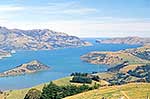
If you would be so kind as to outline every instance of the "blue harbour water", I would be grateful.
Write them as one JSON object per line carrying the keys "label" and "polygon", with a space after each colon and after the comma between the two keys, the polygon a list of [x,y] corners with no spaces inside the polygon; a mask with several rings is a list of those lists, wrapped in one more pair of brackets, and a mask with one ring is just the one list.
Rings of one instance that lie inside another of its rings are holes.
{"label": "blue harbour water", "polygon": [[[82,72],[105,71],[108,69],[108,66],[104,65],[95,65],[84,62],[81,59],[80,61],[80,56],[87,53],[91,51],[116,51],[129,48],[134,48],[138,47],[137,45],[133,45],[117,44],[97,44],[95,43],[95,39],[85,39],[95,44],[92,46],[76,48],[67,48],[55,50],[43,51],[19,51],[12,55],[12,57],[2,59],[1,61],[0,59],[0,72],[2,72],[6,70],[8,70],[17,66],[21,64],[29,62],[33,60],[38,60],[43,63],[49,66],[50,66],[50,70],[29,74],[17,76],[5,77],[0,78],[0,90],[6,90],[17,89],[26,88],[30,87],[53,80],[63,77],[68,76],[70,73],[75,72]],[[100,69],[98,69],[98,66],[100,66]]]}

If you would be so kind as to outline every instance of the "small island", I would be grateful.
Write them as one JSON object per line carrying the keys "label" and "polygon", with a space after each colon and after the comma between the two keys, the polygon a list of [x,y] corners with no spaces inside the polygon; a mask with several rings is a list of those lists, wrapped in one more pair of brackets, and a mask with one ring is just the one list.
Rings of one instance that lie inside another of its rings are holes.
{"label": "small island", "polygon": [[32,73],[44,70],[48,70],[49,68],[49,67],[43,64],[36,60],[34,60],[28,63],[22,64],[14,68],[7,71],[3,71],[5,72],[0,73],[0,77],[13,76],[17,75],[26,74]]}

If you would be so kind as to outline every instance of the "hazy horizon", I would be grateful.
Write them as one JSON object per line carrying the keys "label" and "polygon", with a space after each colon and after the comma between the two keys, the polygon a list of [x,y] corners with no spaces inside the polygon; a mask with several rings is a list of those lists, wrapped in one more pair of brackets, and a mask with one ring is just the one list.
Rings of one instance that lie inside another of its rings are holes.
{"label": "hazy horizon", "polygon": [[8,29],[12,29],[14,28],[26,30],[31,29],[48,29],[60,32],[64,32],[65,33],[83,38],[88,37],[93,37],[91,38],[98,37],[122,37],[133,36],[146,37],[150,37],[150,12],[149,14],[150,7],[150,1],[148,0],[95,0],[94,2],[90,0],[73,0],[69,1],[67,0],[38,0],[40,1],[34,0],[3,0],[5,1],[0,1],[0,26],[10,28]]}

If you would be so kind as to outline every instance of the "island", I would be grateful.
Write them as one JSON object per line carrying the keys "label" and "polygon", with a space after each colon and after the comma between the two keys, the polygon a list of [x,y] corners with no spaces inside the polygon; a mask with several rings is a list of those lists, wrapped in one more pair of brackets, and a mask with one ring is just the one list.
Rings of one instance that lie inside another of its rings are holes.
{"label": "island", "polygon": [[36,60],[34,60],[28,63],[22,64],[18,66],[17,66],[14,68],[7,71],[5,71],[1,73],[0,72],[0,77],[11,76],[19,75],[23,74],[27,74],[36,72],[45,70],[49,70],[47,69],[51,68],[43,64]]}
{"label": "island", "polygon": [[106,44],[123,44],[136,45],[150,45],[150,38],[149,37],[145,38],[147,37],[143,38],[145,37],[122,37],[124,38],[119,37],[121,38],[116,38],[102,39],[97,39],[96,41],[97,43]]}

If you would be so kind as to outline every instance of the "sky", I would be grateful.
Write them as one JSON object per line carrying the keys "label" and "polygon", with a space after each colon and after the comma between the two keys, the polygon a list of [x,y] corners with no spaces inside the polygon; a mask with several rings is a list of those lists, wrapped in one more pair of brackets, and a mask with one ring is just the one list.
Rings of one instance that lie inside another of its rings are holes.
{"label": "sky", "polygon": [[0,26],[3,26],[11,29],[14,28],[22,29],[26,30],[31,29],[48,29],[60,32],[64,32],[68,34],[73,35],[80,37],[118,37],[133,36],[150,37],[150,0],[0,0]]}

